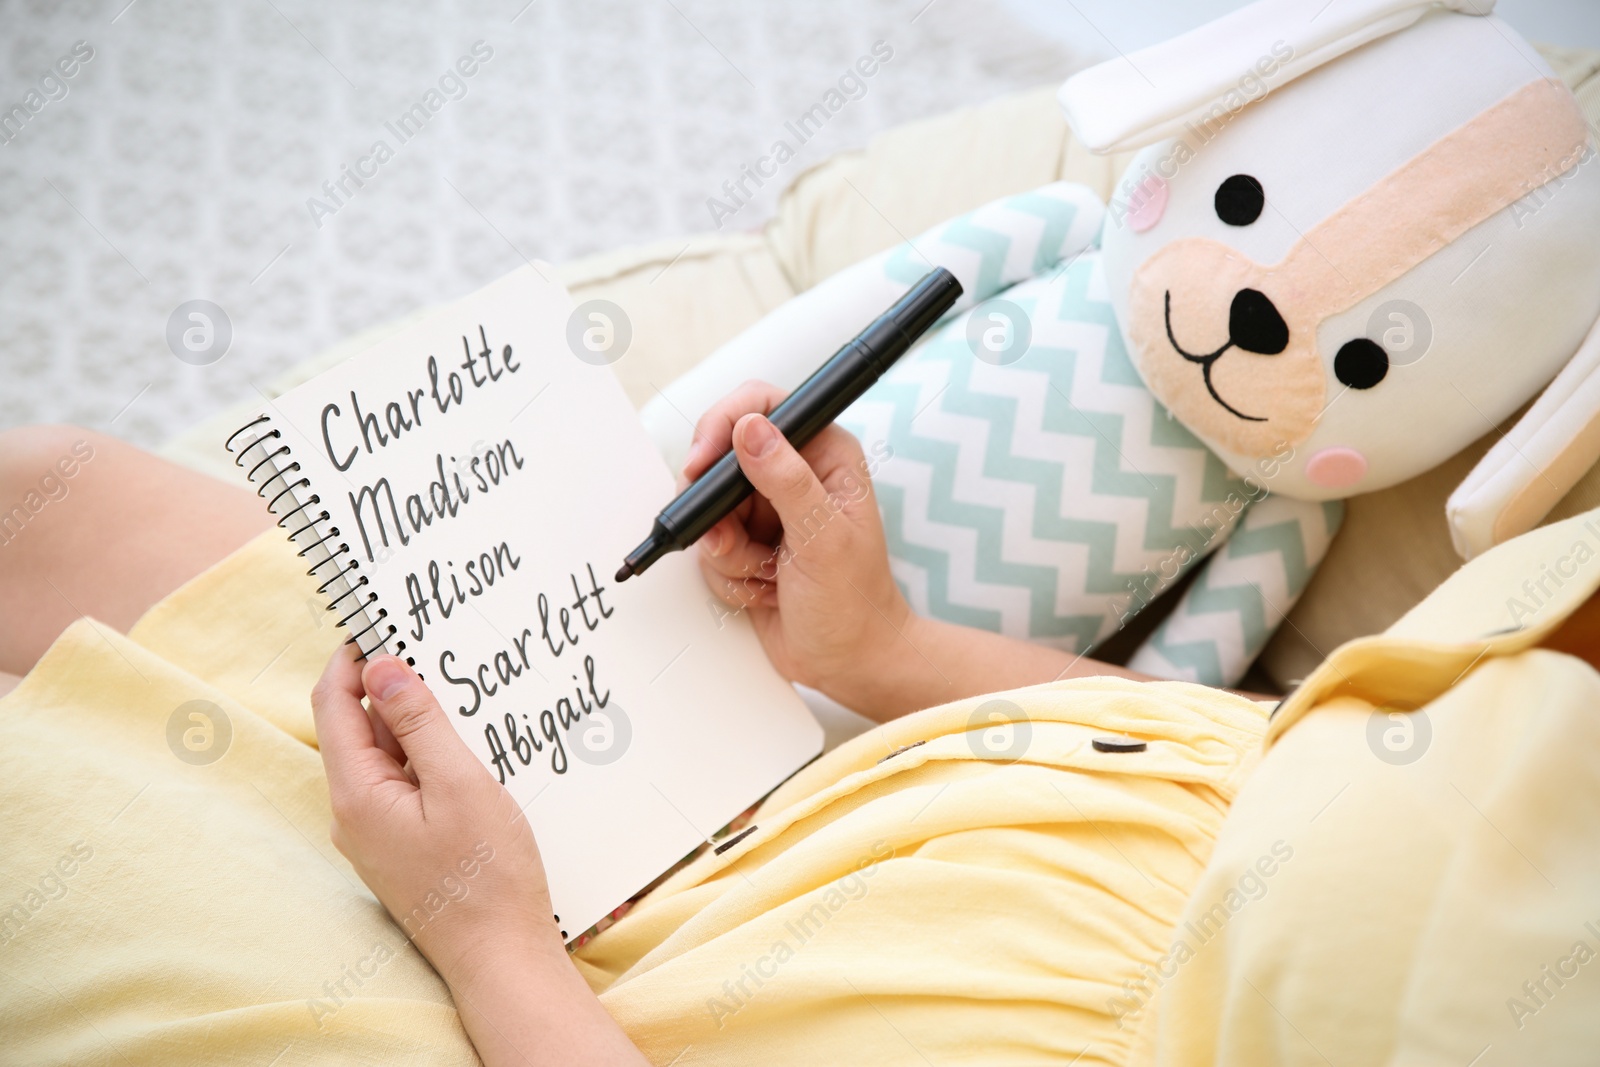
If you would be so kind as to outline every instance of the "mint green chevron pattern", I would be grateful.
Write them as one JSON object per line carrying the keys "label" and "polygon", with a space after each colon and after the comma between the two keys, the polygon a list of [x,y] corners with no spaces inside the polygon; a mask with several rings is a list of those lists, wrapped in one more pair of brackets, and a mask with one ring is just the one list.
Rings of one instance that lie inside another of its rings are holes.
{"label": "mint green chevron pattern", "polygon": [[971,250],[981,256],[976,281],[968,287],[958,307],[968,307],[1027,277],[1006,273],[1009,255],[1017,238],[1018,216],[1038,218],[1043,223],[1029,265],[1029,275],[1040,273],[1063,259],[1064,245],[1079,213],[1079,205],[1064,196],[1050,194],[1051,186],[1044,189],[1009,197],[988,207],[953,220],[918,239],[915,245],[908,241],[896,248],[883,265],[888,278],[909,286],[921,279],[931,268],[925,256],[937,254],[928,244],[944,244]]}
{"label": "mint green chevron pattern", "polygon": [[[1257,495],[1148,393],[1128,356],[1108,299],[1098,254],[1092,251],[1056,270],[1083,205],[1081,190],[1058,184],[988,205],[903,244],[884,259],[888,279],[909,286],[935,262],[979,260],[967,293],[955,312],[840,420],[869,445],[869,454],[890,453],[874,474],[896,577],[916,610],[942,619],[1090,652],[1205,560],[1204,570],[1134,658],[1151,673],[1223,684],[1238,680],[1313,572],[1339,522],[1339,506],[1306,505]],[[1032,344],[1018,361],[1000,367],[978,360],[967,327],[994,297],[1021,308],[1031,330]]]}
{"label": "mint green chevron pattern", "polygon": [[[1160,406],[1143,386],[1126,352],[1105,294],[1097,254],[1088,254],[1053,275],[1033,277],[1002,294],[1028,314],[1034,341],[1022,359],[1003,368],[980,362],[966,339],[967,314],[950,321],[909,355],[841,420],[870,445],[881,440],[893,453],[874,474],[897,578],[916,608],[932,616],[1088,652],[1184,574],[1231,532],[1249,487]],[[1002,260],[1008,251],[996,243],[987,254]]]}
{"label": "mint green chevron pattern", "polygon": [[1236,683],[1256,658],[1309,581],[1343,519],[1343,501],[1313,503],[1268,496],[1253,504],[1226,544],[1206,564],[1172,610],[1130,661],[1130,666],[1162,675],[1221,685]]}

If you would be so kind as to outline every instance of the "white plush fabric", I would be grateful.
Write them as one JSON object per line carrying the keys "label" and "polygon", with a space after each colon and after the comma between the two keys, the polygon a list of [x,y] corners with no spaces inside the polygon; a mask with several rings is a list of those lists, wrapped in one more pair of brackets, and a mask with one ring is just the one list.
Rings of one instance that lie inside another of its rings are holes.
{"label": "white plush fabric", "polygon": [[1229,98],[1249,90],[1251,76],[1264,77],[1260,63],[1277,59],[1267,83],[1279,86],[1372,41],[1407,27],[1439,6],[1479,16],[1491,13],[1495,0],[1318,0],[1265,0],[1234,10],[1182,36],[1150,46],[1087,71],[1061,87],[1060,101],[1077,135],[1095,152],[1123,151],[1181,134],[1186,124],[1197,120],[1219,104],[1235,109]]}
{"label": "white plush fabric", "polygon": [[1522,531],[1528,520],[1509,526],[1499,520],[1530,489],[1538,503],[1522,505],[1521,510],[1531,522],[1543,517],[1600,457],[1600,339],[1600,326],[1598,322],[1571,361],[1546,389],[1516,426],[1496,443],[1451,496],[1447,504],[1454,546],[1463,558],[1470,559]]}
{"label": "white plush fabric", "polygon": [[[689,373],[669,385],[641,410],[644,423],[671,467],[680,468],[693,437],[693,426],[702,413],[743,380],[759,379],[789,390],[800,384],[827,357],[900,297],[913,282],[936,264],[952,271],[965,289],[952,314],[964,311],[999,288],[1027,278],[1038,269],[1033,259],[1046,220],[1017,212],[1004,200],[977,209],[971,217],[974,224],[1006,237],[1006,247],[997,259],[983,245],[938,240],[935,232],[871,257],[824,280],[801,297],[783,304],[713,353]],[[1059,183],[1038,192],[1069,206],[1076,214],[1060,246],[1068,256],[1092,244],[1101,227],[1104,206],[1090,190],[1078,185]]]}
{"label": "white plush fabric", "polygon": [[[1370,296],[1319,323],[1316,346],[1328,366],[1322,418],[1272,484],[1272,491],[1308,499],[1327,499],[1386,488],[1440,464],[1519,408],[1562,368],[1600,312],[1600,166],[1580,165],[1554,188],[1506,207]],[[1168,184],[1168,205],[1158,225],[1139,233],[1118,218],[1117,202],[1172,149],[1169,141],[1141,151],[1115,193],[1103,248],[1119,322],[1130,331],[1127,295],[1135,269],[1176,237],[1203,237],[1235,248],[1256,264],[1278,264],[1321,223],[1412,158],[1519,88],[1555,73],[1509,26],[1493,19],[1436,11],[1407,29],[1372,43],[1273,91],[1222,124],[1215,140],[1200,144]],[[1394,366],[1375,390],[1347,389],[1333,375],[1333,359],[1344,342],[1367,335],[1374,312],[1398,300],[1420,310],[1432,339],[1425,355]],[[1226,226],[1213,211],[1213,193],[1230,174],[1251,174],[1266,190],[1267,208],[1251,226]],[[1357,449],[1369,461],[1365,479],[1349,490],[1327,490],[1305,476],[1304,460],[1339,445]],[[1255,458],[1229,448],[1200,427],[1189,426],[1238,470],[1246,469]],[[1325,258],[1346,263],[1348,251],[1326,247]],[[1234,353],[1223,359],[1268,362],[1270,358]],[[1104,66],[1070,79],[1078,86]],[[1401,230],[1411,219],[1398,215],[1391,226]],[[1226,301],[1215,314],[1226,324]]]}
{"label": "white plush fabric", "polygon": [[[1600,180],[1592,145],[1580,163],[1574,151],[1518,149],[1524,194],[1484,218],[1465,200],[1430,199],[1431,184],[1339,246],[1321,229],[1380,184],[1508,100],[1556,76],[1531,46],[1499,19],[1372,0],[1344,7],[1347,33],[1361,38],[1360,19],[1383,28],[1401,11],[1409,24],[1299,75],[1289,63],[1256,101],[1141,150],[1114,193],[1103,243],[1113,302],[1136,364],[1161,400],[1236,470],[1245,470],[1261,456],[1227,438],[1239,421],[1217,413],[1198,370],[1154,381],[1169,336],[1228,337],[1230,286],[1183,321],[1143,323],[1148,342],[1141,348],[1129,295],[1151,257],[1182,240],[1215,242],[1270,273],[1306,248],[1344,280],[1368,247],[1396,233],[1434,234],[1424,212],[1443,202],[1468,227],[1419,262],[1400,260],[1396,276],[1317,322],[1315,353],[1326,367],[1315,423],[1288,418],[1273,431],[1294,450],[1270,484],[1274,493],[1310,500],[1336,499],[1387,488],[1441,464],[1527,403],[1567,363],[1600,314]],[[1372,388],[1351,388],[1335,377],[1334,357],[1349,340],[1387,338],[1388,310],[1405,307],[1408,325],[1428,338],[1417,352],[1391,352],[1388,373]],[[1213,56],[1217,30],[1229,17],[1165,45],[1157,57],[1174,77],[1190,77],[1196,100],[1211,99],[1205,78],[1238,55]],[[1231,175],[1250,175],[1265,189],[1265,208],[1251,224],[1231,226],[1217,217],[1212,196]],[[1091,93],[1107,91],[1119,60],[1070,78],[1062,93],[1073,121],[1093,125]],[[1330,484],[1311,475],[1311,461],[1331,452],[1360,453],[1363,472],[1354,483]],[[1239,12],[1260,21],[1265,38],[1281,32],[1308,6],[1293,0],[1265,0]],[[1237,377],[1276,375],[1290,357],[1236,351],[1222,357],[1224,367]],[[1154,226],[1137,226],[1129,209],[1152,174],[1164,179],[1165,208]],[[1524,458],[1520,468],[1500,462],[1501,505],[1515,496],[1511,480],[1556,482],[1550,471]],[[1274,288],[1285,315],[1318,296],[1291,277]],[[1497,517],[1469,514],[1492,497],[1462,495],[1454,515],[1483,529]],[[1253,406],[1276,416],[1288,403],[1263,392]],[[1479,146],[1485,173],[1496,163],[1498,141]],[[1205,282],[1171,281],[1169,303]],[[1553,505],[1588,464],[1577,468],[1544,502]],[[1144,106],[1110,98],[1113,111]],[[1159,128],[1166,120],[1147,108],[1146,120]],[[1584,137],[1576,103],[1570,121]],[[1144,317],[1160,319],[1161,309],[1145,306]],[[1544,514],[1528,512],[1521,529]],[[1569,410],[1574,427],[1588,421]]]}

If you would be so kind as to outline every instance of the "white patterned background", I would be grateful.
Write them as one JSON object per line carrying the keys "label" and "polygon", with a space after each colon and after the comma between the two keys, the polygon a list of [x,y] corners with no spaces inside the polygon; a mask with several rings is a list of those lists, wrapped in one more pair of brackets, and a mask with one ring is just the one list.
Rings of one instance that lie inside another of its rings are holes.
{"label": "white patterned background", "polygon": [[[1053,80],[1092,56],[1035,34],[997,8],[964,0],[808,0],[804,4],[707,0],[339,0],[140,0],[0,2],[0,110],[9,109],[80,39],[95,50],[59,99],[47,102],[0,154],[0,425],[69,420],[155,446],[347,334],[468,292],[533,257],[560,262],[592,252],[713,228],[706,201],[881,38],[895,55],[727,228],[757,227],[770,212],[779,189],[805,166],[894,124]],[[218,303],[232,320],[233,344],[220,363],[193,367],[174,358],[166,343],[166,319],[179,304],[198,297]],[[383,125],[425,94],[480,39],[494,54],[413,140],[403,144]],[[382,137],[395,155],[318,229],[305,202]]]}
{"label": "white patterned background", "polygon": [[[36,421],[72,421],[155,446],[346,335],[468,292],[532,257],[561,262],[584,254],[713,228],[705,202],[881,38],[895,57],[727,226],[756,227],[769,214],[779,189],[807,165],[898,123],[1058,79],[1090,60],[1147,44],[1196,24],[1238,0],[1080,0],[384,0],[0,0],[0,112],[18,104],[80,39],[94,55],[0,150],[0,428]],[[217,364],[182,364],[166,346],[166,320],[179,304],[199,297],[220,304],[233,322],[233,345]],[[1600,45],[1595,0],[1514,0],[1501,7],[1534,37]],[[383,125],[423,95],[479,39],[494,55],[414,140],[401,146]],[[382,136],[396,156],[318,229],[305,202]]]}

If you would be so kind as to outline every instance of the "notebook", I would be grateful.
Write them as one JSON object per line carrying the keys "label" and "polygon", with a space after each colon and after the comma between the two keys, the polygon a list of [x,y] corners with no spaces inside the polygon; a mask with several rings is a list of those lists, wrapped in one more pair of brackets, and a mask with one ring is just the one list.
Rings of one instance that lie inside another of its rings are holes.
{"label": "notebook", "polygon": [[272,401],[227,441],[228,449],[302,557],[328,605],[364,655],[390,651],[415,666],[467,744],[524,809],[541,848],[559,927],[570,942],[705,841],[820,751],[823,733],[792,687],[771,668],[747,619],[711,598],[690,552],[673,554],[623,585],[611,577],[674,491],[674,481],[610,370],[585,349],[585,333],[606,323],[584,321],[561,286],[531,265],[436,313]]}

